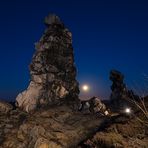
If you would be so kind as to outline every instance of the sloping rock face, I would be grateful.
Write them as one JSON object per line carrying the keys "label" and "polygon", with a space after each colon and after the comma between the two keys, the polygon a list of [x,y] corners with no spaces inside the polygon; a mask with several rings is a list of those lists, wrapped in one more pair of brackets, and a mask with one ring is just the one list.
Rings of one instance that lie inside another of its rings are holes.
{"label": "sloping rock face", "polygon": [[134,117],[119,115],[108,117],[101,117],[94,114],[84,114],[80,112],[73,111],[70,107],[66,105],[60,106],[53,106],[45,108],[41,108],[30,114],[23,111],[18,108],[16,109],[10,110],[7,114],[2,112],[0,114],[0,148],[62,148],[83,148],[87,147],[93,148],[100,147],[98,148],[113,147],[117,148],[126,147],[124,148],[130,147],[147,148],[148,142],[148,126],[140,122],[137,118],[138,117],[145,119],[142,113],[136,113]]}
{"label": "sloping rock face", "polygon": [[40,109],[31,114],[26,113],[19,109],[11,111],[7,116],[5,115],[0,114],[0,148],[47,148],[68,148],[77,147],[78,144],[82,141],[89,138],[91,134],[95,133],[96,130],[103,124],[105,119],[107,118],[101,117],[103,118],[99,118],[95,115],[89,114],[85,115],[79,112],[75,112],[70,108],[67,106],[62,105],[64,106],[59,106],[53,107],[46,109]]}
{"label": "sloping rock face", "polygon": [[40,40],[36,44],[36,51],[31,62],[30,67],[31,81],[27,89],[23,92],[18,95],[16,99],[16,105],[24,110],[28,112],[35,109],[38,106],[42,106],[52,104],[50,105],[56,104],[60,104],[64,102],[68,103],[71,102],[75,103],[78,102],[78,96],[79,92],[78,83],[76,80],[76,69],[74,63],[74,59],[72,43],[72,36],[71,32],[67,29],[61,21],[59,17],[55,15],[50,15],[45,18],[45,24],[47,28],[44,33]]}

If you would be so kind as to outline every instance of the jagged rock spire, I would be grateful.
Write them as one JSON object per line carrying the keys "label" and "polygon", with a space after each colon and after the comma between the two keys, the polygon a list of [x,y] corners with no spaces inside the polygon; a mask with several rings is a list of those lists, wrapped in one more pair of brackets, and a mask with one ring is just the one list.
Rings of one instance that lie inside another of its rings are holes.
{"label": "jagged rock spire", "polygon": [[49,14],[45,19],[45,23],[47,27],[44,34],[39,41],[35,45],[36,51],[31,62],[30,67],[31,81],[28,87],[25,91],[21,93],[17,96],[16,101],[17,106],[28,112],[40,106],[56,104],[60,104],[66,102],[70,102],[74,103],[78,100],[78,96],[79,92],[78,83],[76,80],[76,68],[74,63],[74,59],[72,43],[72,36],[71,32],[67,29],[61,21],[59,17],[54,14],[53,15]]}

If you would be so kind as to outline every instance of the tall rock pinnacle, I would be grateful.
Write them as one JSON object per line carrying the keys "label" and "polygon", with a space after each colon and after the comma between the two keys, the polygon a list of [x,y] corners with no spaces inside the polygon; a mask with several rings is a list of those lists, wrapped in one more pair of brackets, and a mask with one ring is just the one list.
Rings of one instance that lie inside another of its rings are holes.
{"label": "tall rock pinnacle", "polygon": [[28,112],[35,109],[39,106],[67,103],[74,103],[78,101],[78,96],[79,92],[78,83],[76,80],[76,69],[74,63],[74,59],[72,43],[72,36],[71,32],[67,29],[61,21],[59,17],[53,14],[51,14],[45,18],[45,24],[47,28],[39,41],[35,44],[36,50],[31,63],[30,68],[31,80],[27,90],[19,94],[16,99],[16,105],[24,110]]}

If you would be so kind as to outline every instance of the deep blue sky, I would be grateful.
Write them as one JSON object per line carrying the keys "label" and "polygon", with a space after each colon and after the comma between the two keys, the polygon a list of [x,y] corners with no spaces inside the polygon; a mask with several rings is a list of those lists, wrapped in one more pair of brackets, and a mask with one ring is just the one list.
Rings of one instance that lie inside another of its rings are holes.
{"label": "deep blue sky", "polygon": [[0,78],[0,98],[10,99],[14,99],[18,93],[26,88],[29,82],[29,73],[28,66],[31,61],[32,56],[35,50],[34,47],[34,43],[39,40],[45,28],[43,22],[44,17],[50,12],[53,12],[60,16],[64,23],[73,33],[73,44],[75,51],[75,60],[78,70],[78,74],[77,78],[81,84],[86,83],[90,85],[91,89],[91,95],[99,95],[105,98],[109,96],[111,83],[109,79],[109,72],[111,69],[115,69],[119,70],[125,74],[127,85],[129,86],[133,85],[133,82],[138,83],[142,83],[141,78],[143,73],[148,74],[148,2],[140,0],[139,1],[111,0],[61,0],[8,0],[0,1]]}

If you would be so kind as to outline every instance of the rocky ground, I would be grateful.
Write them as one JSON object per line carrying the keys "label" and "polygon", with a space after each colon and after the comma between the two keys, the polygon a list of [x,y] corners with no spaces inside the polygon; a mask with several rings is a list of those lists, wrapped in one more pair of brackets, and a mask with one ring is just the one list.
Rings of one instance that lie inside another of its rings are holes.
{"label": "rocky ground", "polygon": [[0,118],[0,148],[50,148],[77,147],[78,144],[82,141],[86,139],[91,135],[96,132],[96,131],[103,123],[106,119],[104,118],[99,118],[95,115],[88,114],[84,114],[79,112],[73,112],[70,108],[66,106],[61,106],[57,107],[53,107],[46,109],[39,109],[33,113],[31,114],[26,113],[18,109],[14,110],[9,111],[11,112],[3,113],[1,111]]}
{"label": "rocky ground", "polygon": [[81,148],[85,147],[90,148],[128,148],[147,148],[148,144],[148,127],[145,126],[139,122],[135,119],[127,120],[127,119],[122,117],[118,117],[114,122],[107,127],[100,130],[95,134],[87,140],[81,143],[80,146]]}
{"label": "rocky ground", "polygon": [[[126,116],[123,114],[111,117],[111,119],[107,122],[106,122],[105,126],[98,130],[93,136],[86,140],[82,142],[79,146],[79,148],[84,148],[82,147],[91,148],[147,148],[148,146],[148,124],[145,123],[145,121],[147,122],[148,120],[146,119],[144,115],[141,111],[137,110],[134,114],[130,116]],[[145,102],[146,106],[147,109],[148,107],[148,96]]]}
{"label": "rocky ground", "polygon": [[[135,117],[131,116],[131,117],[123,115],[118,114],[111,117],[100,117],[97,115],[88,114],[74,111],[69,107],[65,106],[54,106],[42,109],[41,108],[29,114],[18,109],[12,109],[11,105],[7,103],[3,104],[3,101],[0,106],[1,107],[0,118],[0,148],[64,148],[78,147],[81,148],[102,148],[107,147],[126,148],[128,147],[147,148],[148,142],[148,127],[138,121]],[[140,112],[136,115],[141,116]]]}

